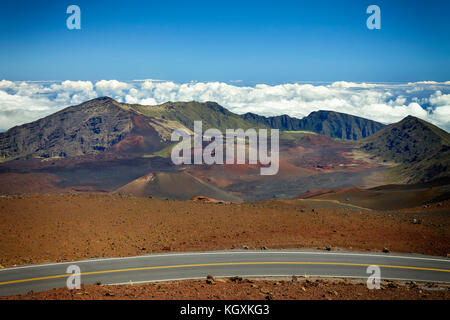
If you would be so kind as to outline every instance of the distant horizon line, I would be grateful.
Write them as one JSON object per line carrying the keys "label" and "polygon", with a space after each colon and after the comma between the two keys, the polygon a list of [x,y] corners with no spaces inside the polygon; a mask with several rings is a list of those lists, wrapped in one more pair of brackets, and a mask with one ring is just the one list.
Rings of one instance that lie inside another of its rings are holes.
{"label": "distant horizon line", "polygon": [[249,80],[237,80],[233,79],[229,80],[186,80],[184,81],[168,79],[154,79],[150,78],[136,79],[104,78],[92,79],[80,78],[74,79],[42,80],[14,80],[3,78],[0,81],[22,82],[35,83],[51,83],[69,81],[89,81],[93,82],[104,81],[111,81],[113,80],[125,82],[162,82],[185,83],[198,83],[219,82],[223,82],[225,83],[230,82],[234,84],[252,83],[259,84],[270,84],[274,83],[281,84],[304,83],[304,84],[325,83],[329,84],[343,82],[347,83],[368,84],[441,84],[450,85],[450,80],[441,81],[428,79],[401,81],[378,81],[344,80],[312,80],[280,81]]}

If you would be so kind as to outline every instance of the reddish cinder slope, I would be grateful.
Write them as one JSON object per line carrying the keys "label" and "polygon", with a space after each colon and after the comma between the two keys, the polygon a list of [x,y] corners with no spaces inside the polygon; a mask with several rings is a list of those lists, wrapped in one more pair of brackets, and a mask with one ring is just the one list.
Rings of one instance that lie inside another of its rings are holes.
{"label": "reddish cinder slope", "polygon": [[200,180],[186,172],[156,172],[154,173],[150,173],[131,182],[115,191],[115,193],[139,196],[149,196],[159,198],[167,198],[181,200],[189,200],[196,196],[204,196],[226,201],[239,201],[240,199],[218,188],[208,184],[201,180]]}
{"label": "reddish cinder slope", "polygon": [[133,127],[129,135],[119,142],[111,147],[110,150],[115,153],[138,154],[151,154],[163,148],[169,144],[163,141],[156,130],[150,125],[150,118],[136,113],[132,118]]}
{"label": "reddish cinder slope", "polygon": [[[363,210],[353,207],[334,204],[325,206],[320,202],[305,200],[273,201],[252,203],[215,204],[198,201],[173,201],[106,194],[35,195],[0,197],[0,233],[2,237],[0,243],[0,265],[7,266],[60,261],[71,261],[99,257],[122,257],[169,251],[199,251],[243,248],[258,249],[264,246],[269,249],[308,248],[322,248],[327,247],[361,251],[371,250],[380,252],[384,247],[393,252],[410,252],[446,256],[450,251],[450,234],[448,221],[449,201],[409,210],[397,210],[388,212]],[[412,224],[413,219],[421,220],[421,224]]]}
{"label": "reddish cinder slope", "polygon": [[[280,140],[279,161],[279,169],[277,175],[265,176],[260,175],[260,165],[240,164],[228,165],[191,165],[185,167],[187,172],[208,183],[239,195],[245,200],[256,201],[278,198],[283,199],[289,199],[308,190],[334,189],[347,188],[351,186],[365,186],[368,180],[363,177],[372,175],[374,170],[384,170],[374,161],[369,162],[354,158],[352,150],[357,146],[350,142],[332,139],[328,137],[319,135],[306,135],[296,142]],[[386,183],[381,173],[379,175],[381,184]]]}
{"label": "reddish cinder slope", "polygon": [[367,208],[379,210],[392,210],[415,207],[450,198],[449,186],[448,181],[436,186],[430,185],[431,186],[416,184],[418,185],[394,185],[382,186],[370,189],[348,188],[329,190],[321,190],[311,191],[301,195],[296,199],[309,199],[321,201],[337,201],[341,203]]}

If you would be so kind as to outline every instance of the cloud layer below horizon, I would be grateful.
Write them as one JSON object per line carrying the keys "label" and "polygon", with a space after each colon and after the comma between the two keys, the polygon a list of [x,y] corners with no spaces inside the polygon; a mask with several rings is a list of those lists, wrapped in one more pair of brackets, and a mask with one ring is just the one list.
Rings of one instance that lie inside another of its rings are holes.
{"label": "cloud layer below horizon", "polygon": [[33,121],[53,113],[71,105],[75,105],[100,96],[109,96],[120,102],[154,105],[170,101],[214,101],[234,112],[240,114],[250,112],[268,116],[286,114],[300,119],[313,111],[322,110],[332,110],[363,117],[385,123],[397,122],[408,115],[412,115],[430,122],[450,132],[450,81],[444,82],[425,81],[401,84],[337,82],[322,84],[292,83],[275,85],[259,84],[248,86],[236,81],[224,82],[194,82],[178,84],[170,81],[150,80],[124,82],[115,80],[85,81],[68,81],[57,82],[35,81],[23,81],[17,82],[2,80],[0,84],[0,130],[4,131],[14,126]]}

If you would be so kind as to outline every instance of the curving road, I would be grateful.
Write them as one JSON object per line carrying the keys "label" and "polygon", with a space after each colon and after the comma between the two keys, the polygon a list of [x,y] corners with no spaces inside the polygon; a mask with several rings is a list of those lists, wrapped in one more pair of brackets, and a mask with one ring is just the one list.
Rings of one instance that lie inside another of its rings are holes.
{"label": "curving road", "polygon": [[34,265],[0,269],[0,296],[26,293],[31,290],[37,292],[66,286],[67,277],[71,275],[65,272],[69,266],[75,264],[81,269],[81,284],[92,284],[99,281],[103,284],[119,284],[170,280],[204,278],[209,274],[219,277],[226,276],[290,276],[295,275],[304,276],[343,277],[366,278],[370,275],[366,273],[368,265],[379,265],[382,279],[414,280],[419,281],[442,282],[450,283],[450,258],[416,255],[386,254],[347,252],[333,252],[294,250],[275,250],[259,251],[246,250],[242,251],[223,251],[159,254],[120,258],[93,259],[75,262]]}

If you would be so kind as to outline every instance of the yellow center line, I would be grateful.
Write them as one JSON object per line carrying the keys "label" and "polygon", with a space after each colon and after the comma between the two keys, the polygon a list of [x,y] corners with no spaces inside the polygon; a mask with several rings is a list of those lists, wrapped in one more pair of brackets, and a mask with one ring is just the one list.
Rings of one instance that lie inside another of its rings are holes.
{"label": "yellow center line", "polygon": [[[88,275],[112,273],[133,271],[154,270],[162,269],[181,268],[195,267],[218,266],[248,265],[325,265],[348,266],[358,266],[367,267],[375,264],[344,263],[334,262],[230,262],[226,263],[218,263],[196,264],[161,266],[143,267],[97,271],[79,273],[78,275]],[[75,274],[72,273],[59,275],[32,278],[15,280],[3,282],[0,282],[0,285],[19,283],[34,281],[68,277]],[[450,269],[442,269],[418,267],[388,265],[387,265],[376,265],[383,268],[411,269],[410,270],[436,271],[441,272],[450,272]]]}

